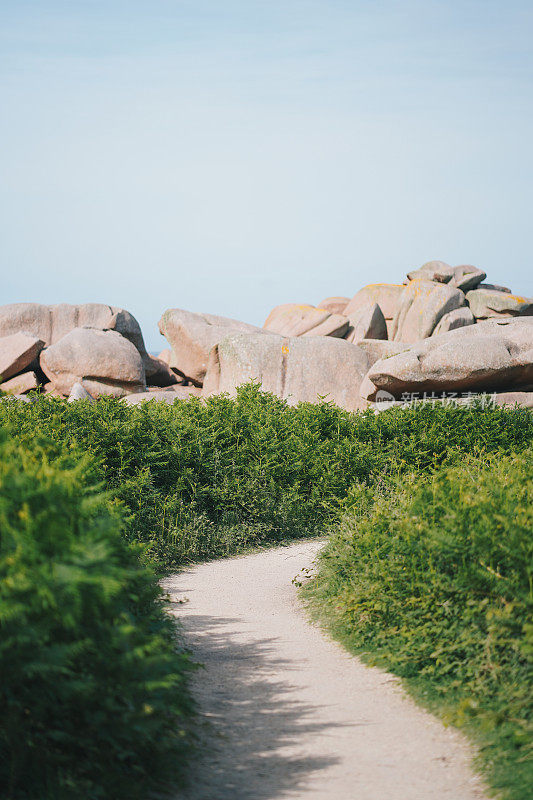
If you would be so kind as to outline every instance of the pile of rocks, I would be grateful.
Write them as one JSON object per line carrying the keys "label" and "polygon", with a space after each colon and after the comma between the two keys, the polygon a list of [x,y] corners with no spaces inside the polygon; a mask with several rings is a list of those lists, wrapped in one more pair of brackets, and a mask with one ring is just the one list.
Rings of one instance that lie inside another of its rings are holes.
{"label": "pile of rocks", "polygon": [[102,304],[60,305],[45,305],[34,303],[17,303],[0,306],[0,388],[5,392],[21,397],[35,389],[58,396],[76,399],[106,395],[118,397],[131,396],[136,398],[154,391],[177,392],[181,396],[187,393],[186,381],[172,370],[164,359],[157,358],[147,353],[139,324],[131,314],[123,309]]}
{"label": "pile of rocks", "polygon": [[132,403],[155,398],[169,402],[196,394],[204,397],[222,392],[235,394],[237,387],[254,378],[266,390],[292,403],[326,398],[349,410],[365,409],[381,401],[396,402],[419,398],[469,397],[479,393],[492,393],[496,402],[533,405],[533,299],[517,296],[505,287],[485,283],[486,273],[468,264],[454,267],[436,260],[408,273],[404,284],[370,284],[351,297],[330,297],[315,305],[287,303],[273,309],[262,328],[214,315],[169,308],[163,315],[158,327],[171,346],[156,358],[147,353],[137,320],[126,310],[99,304],[45,306],[29,302],[0,307],[0,374],[3,378],[2,390],[22,394],[36,388],[73,399],[111,394]]}
{"label": "pile of rocks", "polygon": [[282,304],[271,311],[262,329],[226,318],[174,309],[165,312],[158,326],[171,345],[170,365],[202,390],[203,397],[222,392],[234,394],[238,386],[253,378],[265,389],[293,403],[326,397],[348,410],[364,409],[382,400],[389,402],[438,397],[468,398],[477,393],[492,393],[496,402],[533,405],[533,299],[516,296],[508,288],[485,283],[486,273],[470,265],[453,266],[434,260],[407,274],[405,284],[370,284],[351,297],[329,297],[314,306],[307,304]]}

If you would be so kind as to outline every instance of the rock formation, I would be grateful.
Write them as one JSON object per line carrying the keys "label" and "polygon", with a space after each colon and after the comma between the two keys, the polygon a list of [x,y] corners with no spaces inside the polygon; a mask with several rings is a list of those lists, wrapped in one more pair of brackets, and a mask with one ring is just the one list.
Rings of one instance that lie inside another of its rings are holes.
{"label": "rock formation", "polygon": [[304,304],[294,304],[290,303],[278,306],[272,310],[263,327],[266,331],[284,336],[328,336],[343,338],[349,330],[349,319],[344,315],[333,313],[326,309]]}
{"label": "rock formation", "polygon": [[466,299],[464,294],[461,290],[439,282],[416,278],[409,283],[402,293],[400,303],[393,321],[392,334],[392,339],[412,343],[431,336],[436,326],[444,316],[466,304]]}
{"label": "rock formation", "polygon": [[37,303],[16,303],[0,306],[0,337],[21,331],[30,333],[42,340],[45,346],[53,345],[73,329],[87,327],[103,330],[115,330],[134,345],[143,359],[146,376],[150,377],[153,371],[151,359],[146,350],[141,330],[137,320],[127,311],[118,307],[95,303],[89,303],[78,305],[65,304],[51,305],[44,305]]}
{"label": "rock formation", "polygon": [[41,359],[41,367],[55,388],[64,395],[69,395],[75,384],[80,384],[93,398],[102,395],[120,397],[145,390],[146,385],[143,361],[138,351],[132,343],[115,331],[108,330],[104,331],[91,328],[76,328],[65,335],[56,343],[44,350]]}
{"label": "rock formation", "polygon": [[264,392],[271,392],[293,404],[300,402],[317,403],[322,397],[349,410],[355,410],[367,407],[359,392],[360,385],[368,369],[368,359],[363,350],[335,337],[290,337],[237,334],[225,338],[212,349],[203,389],[203,397],[224,392],[234,395],[237,387],[251,380],[257,381]]}
{"label": "rock formation", "polygon": [[443,315],[431,334],[433,336],[449,331],[475,324],[476,321],[469,307],[465,306],[448,312]]}
{"label": "rock formation", "polygon": [[401,296],[405,287],[400,284],[369,284],[361,289],[354,295],[345,308],[343,312],[349,317],[362,307],[372,304],[377,303],[385,319],[388,334],[386,338],[392,338],[391,334],[392,324],[399,305]]}
{"label": "rock formation", "polygon": [[388,338],[387,325],[385,318],[380,307],[377,303],[369,303],[359,307],[349,315],[349,328],[345,336],[346,340],[353,343],[357,343],[362,340],[369,339],[386,340]]}
{"label": "rock formation", "polygon": [[54,305],[21,302],[0,307],[0,387],[13,398],[31,399],[35,390],[74,401],[108,395],[125,398],[130,406],[152,400],[168,403],[223,392],[234,394],[238,386],[254,378],[265,390],[291,402],[317,402],[322,396],[350,410],[394,405],[410,397],[452,395],[464,403],[464,395],[495,392],[495,403],[533,405],[533,299],[513,294],[508,287],[485,282],[486,272],[472,265],[452,266],[436,259],[408,272],[404,284],[368,284],[351,296],[329,296],[316,305],[287,303],[274,307],[261,328],[231,318],[173,308],[164,312],[158,327],[170,345],[157,356],[147,353],[140,327],[127,310],[106,304]]}
{"label": "rock formation", "polygon": [[216,315],[194,313],[180,309],[170,309],[165,311],[159,323],[159,329],[171,346],[170,366],[186,379],[197,385],[201,385],[206,372],[208,359],[211,348],[228,335],[232,333],[253,333],[262,332],[258,328],[252,325]]}
{"label": "rock formation", "polygon": [[25,331],[19,331],[0,337],[0,375],[2,380],[6,380],[22,372],[31,365],[34,360],[43,348],[44,342],[37,337]]}
{"label": "rock formation", "polygon": [[520,319],[499,320],[496,324],[491,321],[437,335],[416,343],[401,353],[376,361],[369,370],[363,391],[364,397],[374,400],[378,389],[386,390],[397,399],[404,393],[455,392],[492,392],[511,387],[516,390],[533,388],[533,316]]}
{"label": "rock formation", "polygon": [[533,315],[533,299],[524,297],[516,296],[508,292],[490,289],[475,289],[467,293],[466,299],[474,316],[478,319],[485,319],[491,317],[512,316]]}

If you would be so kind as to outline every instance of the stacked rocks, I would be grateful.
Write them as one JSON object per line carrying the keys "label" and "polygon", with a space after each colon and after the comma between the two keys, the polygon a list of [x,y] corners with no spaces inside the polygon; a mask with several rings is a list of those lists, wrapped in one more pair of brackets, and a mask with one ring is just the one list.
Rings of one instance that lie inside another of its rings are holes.
{"label": "stacked rocks", "polygon": [[325,397],[350,410],[365,409],[384,399],[390,402],[412,399],[494,393],[495,402],[533,404],[533,300],[515,295],[506,287],[484,283],[487,273],[471,265],[451,266],[441,261],[432,261],[408,273],[404,284],[370,284],[351,297],[330,296],[316,305],[287,303],[273,308],[261,330],[237,321],[174,309],[166,311],[159,326],[171,345],[170,365],[201,389],[203,397],[225,391],[234,395],[238,386],[254,378],[266,390],[293,403]]}
{"label": "stacked rocks", "polygon": [[360,289],[352,298],[333,296],[315,305],[288,303],[273,308],[262,328],[232,319],[173,308],[165,311],[158,325],[170,346],[156,358],[147,353],[139,324],[127,310],[101,304],[47,306],[34,303],[21,303],[0,307],[0,372],[3,390],[22,396],[35,388],[74,400],[110,394],[134,405],[149,398],[169,402],[195,395],[235,394],[237,387],[253,378],[263,388],[292,403],[328,399],[349,410],[367,409],[385,399],[388,403],[426,397],[442,398],[493,392],[495,402],[533,405],[533,299],[517,296],[506,287],[485,283],[486,273],[472,265],[451,266],[441,261],[432,261],[408,273],[404,284],[371,284]]}
{"label": "stacked rocks", "polygon": [[147,387],[166,388],[184,382],[163,359],[155,358],[147,353],[139,324],[131,314],[123,309],[102,304],[60,305],[49,306],[36,303],[18,303],[0,306],[0,389],[16,396],[22,396],[34,389],[73,399],[96,398],[102,395],[120,397],[147,392]]}

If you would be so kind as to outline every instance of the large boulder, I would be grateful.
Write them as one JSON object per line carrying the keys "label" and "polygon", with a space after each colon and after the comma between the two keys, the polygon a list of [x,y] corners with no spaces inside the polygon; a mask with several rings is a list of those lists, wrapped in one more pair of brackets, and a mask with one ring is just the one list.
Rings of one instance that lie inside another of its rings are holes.
{"label": "large boulder", "polygon": [[272,310],[263,326],[266,331],[288,337],[307,336],[327,336],[343,338],[349,329],[349,321],[345,315],[332,313],[326,309],[304,304],[287,303],[277,306]]}
{"label": "large boulder", "polygon": [[171,346],[170,367],[183,377],[197,385],[201,385],[205,375],[210,350],[222,339],[233,333],[264,333],[261,329],[253,325],[217,315],[195,313],[180,309],[170,309],[165,311],[159,322],[159,329]]}
{"label": "large boulder", "polygon": [[45,305],[37,303],[16,303],[0,306],[0,337],[21,331],[26,331],[41,339],[48,346],[53,345],[75,328],[87,327],[105,330],[114,330],[130,341],[136,348],[143,359],[146,376],[151,376],[153,369],[153,364],[146,350],[141,330],[137,320],[127,311],[121,308],[98,303]]}
{"label": "large boulder", "polygon": [[52,344],[52,318],[50,306],[34,303],[15,303],[0,306],[0,338],[22,332],[26,332],[41,340],[45,346]]}
{"label": "large boulder", "polygon": [[453,268],[445,262],[438,260],[434,260],[427,262],[420,267],[407,273],[407,278],[410,280],[416,280],[423,279],[438,282],[447,283],[453,278]]}
{"label": "large boulder", "polygon": [[233,335],[222,340],[211,352],[203,390],[203,397],[226,392],[234,396],[237,387],[252,380],[258,381],[263,391],[271,392],[292,404],[300,402],[318,402],[323,397],[350,411],[367,407],[359,394],[360,383],[368,369],[368,358],[362,350],[346,341],[330,337],[292,337],[249,335]]}
{"label": "large boulder", "polygon": [[24,331],[18,331],[10,334],[4,335],[0,339],[0,379],[6,380],[27,368],[37,357],[41,351],[44,345],[44,341],[28,332]]}
{"label": "large boulder", "polygon": [[369,371],[361,390],[365,398],[374,399],[377,390],[385,390],[398,399],[403,393],[438,392],[492,391],[502,387],[508,390],[533,389],[533,318],[512,319],[503,325],[501,320],[489,321],[469,327],[462,328],[416,343],[400,354],[375,362]]}
{"label": "large boulder", "polygon": [[471,311],[467,306],[463,306],[447,313],[441,319],[433,331],[432,336],[438,335],[459,328],[474,325],[476,321]]}
{"label": "large boulder", "polygon": [[388,339],[387,324],[380,307],[377,303],[369,303],[360,307],[349,316],[349,320],[350,326],[345,337],[346,340],[354,343],[366,339],[375,339],[384,340]]}
{"label": "large boulder", "polygon": [[508,292],[480,288],[468,292],[466,296],[467,301],[474,316],[478,319],[485,319],[491,317],[528,316],[533,314],[533,298],[528,298],[514,295]]}
{"label": "large boulder", "polygon": [[431,336],[435,328],[444,315],[466,304],[465,296],[462,291],[449,285],[420,279],[415,279],[408,284],[402,294],[400,304],[392,326],[392,338],[396,340],[411,343]]}
{"label": "large boulder", "polygon": [[405,286],[396,284],[369,284],[358,291],[352,298],[345,308],[343,312],[346,316],[350,317],[359,309],[370,304],[377,303],[381,310],[386,321],[388,334],[387,338],[391,339],[392,323],[398,309]]}
{"label": "large boulder", "polygon": [[143,360],[136,347],[128,340],[115,331],[105,331],[88,328],[76,328],[68,333],[55,344],[43,351],[40,361],[42,369],[57,391],[66,396],[70,394],[75,383],[79,383],[94,397],[109,395],[117,397],[146,390]]}
{"label": "large boulder", "polygon": [[4,392],[9,392],[15,394],[24,394],[32,390],[36,390],[39,386],[39,381],[35,372],[29,371],[20,374],[0,384],[0,390]]}
{"label": "large boulder", "polygon": [[325,299],[318,303],[317,308],[325,309],[326,310],[333,314],[343,314],[344,310],[347,305],[349,301],[349,297],[339,296],[332,296]]}
{"label": "large boulder", "polygon": [[453,268],[454,274],[449,284],[460,289],[464,292],[474,289],[487,277],[485,272],[471,265],[460,265]]}
{"label": "large boulder", "polygon": [[394,317],[400,302],[400,299],[406,287],[400,284],[369,284],[361,289],[354,295],[345,308],[344,313],[348,316],[358,309],[371,303],[377,303],[380,307],[383,314],[386,319],[391,319]]}

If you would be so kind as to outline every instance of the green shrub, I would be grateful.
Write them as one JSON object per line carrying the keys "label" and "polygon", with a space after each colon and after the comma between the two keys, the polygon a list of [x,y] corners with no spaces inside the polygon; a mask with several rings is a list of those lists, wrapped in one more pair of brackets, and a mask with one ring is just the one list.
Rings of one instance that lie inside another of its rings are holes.
{"label": "green shrub", "polygon": [[123,513],[94,483],[95,467],[90,458],[82,458],[78,449],[57,444],[36,436],[32,442],[9,442],[0,429],[0,784],[2,798],[41,800],[147,797],[146,790],[178,778],[187,742],[185,723],[192,710],[185,680],[190,668],[188,657],[177,648],[173,624],[164,607],[156,579],[147,566],[141,566],[137,551],[120,536]]}
{"label": "green shrub", "polygon": [[37,429],[58,442],[78,447],[95,456],[106,488],[123,501],[130,513],[124,531],[129,540],[148,543],[152,554],[165,566],[234,552],[245,545],[312,534],[339,517],[355,481],[374,486],[390,476],[432,470],[442,464],[460,462],[465,453],[481,454],[519,449],[532,439],[533,414],[489,408],[447,407],[425,404],[375,415],[348,413],[330,404],[290,406],[250,384],[241,388],[235,400],[220,395],[204,403],[195,398],[169,406],[155,401],[132,408],[115,399],[101,399],[95,404],[66,402],[43,397],[34,404],[0,403],[0,417],[20,441],[30,441]]}
{"label": "green shrub", "polygon": [[533,728],[531,714],[533,651],[533,538],[533,448],[519,455],[479,460],[468,457],[463,465],[442,469],[430,476],[391,484],[373,499],[365,486],[352,494],[353,507],[325,549],[310,597],[327,609],[326,615],[337,632],[355,652],[407,679],[416,693],[456,724],[466,724],[480,738],[484,762],[490,766],[493,784],[515,800],[531,797]]}

